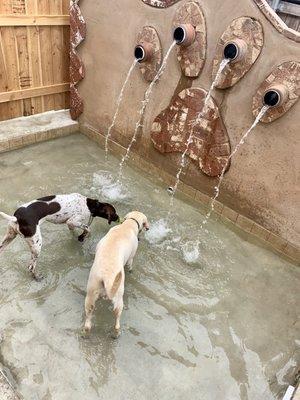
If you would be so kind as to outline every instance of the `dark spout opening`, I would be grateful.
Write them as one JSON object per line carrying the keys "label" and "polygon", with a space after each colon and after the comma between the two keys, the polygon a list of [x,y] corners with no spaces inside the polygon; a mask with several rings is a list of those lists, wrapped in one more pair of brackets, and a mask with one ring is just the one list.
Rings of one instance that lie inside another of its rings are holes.
{"label": "dark spout opening", "polygon": [[233,43],[229,43],[225,46],[224,51],[224,58],[228,59],[232,61],[236,59],[239,53],[239,50],[237,45]]}
{"label": "dark spout opening", "polygon": [[263,99],[264,104],[271,107],[277,106],[280,102],[281,101],[281,97],[279,93],[277,91],[273,90],[270,90],[266,92]]}
{"label": "dark spout opening", "polygon": [[179,45],[183,43],[185,39],[186,35],[186,33],[183,27],[180,26],[176,28],[173,33],[173,38],[175,42]]}
{"label": "dark spout opening", "polygon": [[144,49],[141,45],[137,45],[135,48],[134,53],[134,55],[136,59],[138,62],[142,62],[145,58],[146,54]]}

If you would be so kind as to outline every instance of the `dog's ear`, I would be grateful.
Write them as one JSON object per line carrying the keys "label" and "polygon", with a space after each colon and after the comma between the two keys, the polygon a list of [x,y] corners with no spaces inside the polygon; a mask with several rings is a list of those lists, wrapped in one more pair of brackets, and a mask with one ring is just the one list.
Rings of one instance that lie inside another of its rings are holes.
{"label": "dog's ear", "polygon": [[109,225],[114,221],[116,221],[120,218],[119,217],[116,212],[115,208],[111,205],[109,204],[105,204],[104,208],[107,220]]}
{"label": "dog's ear", "polygon": [[93,199],[89,198],[88,197],[86,201],[87,205],[87,206],[92,216],[95,217],[97,216],[97,212],[98,210],[99,204],[98,200]]}

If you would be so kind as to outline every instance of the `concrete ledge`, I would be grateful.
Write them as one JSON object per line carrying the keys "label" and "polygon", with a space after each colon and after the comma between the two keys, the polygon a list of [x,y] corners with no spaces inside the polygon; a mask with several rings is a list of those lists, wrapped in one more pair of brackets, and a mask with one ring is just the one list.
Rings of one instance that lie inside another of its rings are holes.
{"label": "concrete ledge", "polygon": [[0,399],[3,400],[21,400],[21,397],[17,394],[12,386],[0,368]]}
{"label": "concrete ledge", "polygon": [[300,400],[300,385],[299,385],[295,392],[293,398],[291,399],[296,400]]}
{"label": "concrete ledge", "polygon": [[79,128],[78,122],[71,119],[68,110],[61,110],[57,111],[52,111],[27,117],[22,117],[0,122],[0,153],[30,145],[39,142],[48,140],[78,132]]}
{"label": "concrete ledge", "polygon": [[[285,257],[290,261],[300,263],[300,249],[296,247],[283,238],[266,229],[250,219],[217,201],[216,200],[214,215],[219,217],[225,223],[230,224],[240,229],[251,237],[255,237],[262,241],[262,244],[271,249],[280,255]],[[137,167],[145,173],[148,173],[150,178],[155,176],[154,180],[158,177],[168,186],[174,184],[174,177],[135,153],[131,153],[130,157],[128,161],[128,165]],[[211,198],[190,186],[182,182],[178,186],[178,191],[184,194],[184,195],[208,209],[211,201]],[[92,140],[104,148],[105,137],[93,127],[87,124],[80,124],[80,131]],[[124,155],[126,151],[124,147],[117,143],[110,140],[109,145],[109,149],[111,153],[117,156]]]}

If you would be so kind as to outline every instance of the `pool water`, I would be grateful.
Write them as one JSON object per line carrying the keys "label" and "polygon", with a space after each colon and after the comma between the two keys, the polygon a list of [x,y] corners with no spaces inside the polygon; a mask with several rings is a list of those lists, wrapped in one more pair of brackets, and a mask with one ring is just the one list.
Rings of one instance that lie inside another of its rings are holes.
{"label": "pool water", "polygon": [[[188,398],[192,400],[266,400],[281,399],[287,385],[291,383],[300,361],[299,312],[300,269],[212,218],[203,231],[198,228],[206,213],[199,207],[175,198],[172,217],[166,221],[170,196],[161,182],[154,183],[135,170],[126,166],[122,189],[115,186],[119,160],[111,156],[106,164],[104,160],[104,151],[82,135],[75,135],[0,155],[0,210],[10,214],[22,203],[48,194],[78,192],[105,201],[111,201],[123,217],[128,211],[138,209],[146,214],[152,226],[150,231],[141,238],[131,274],[126,274],[125,307],[121,321],[122,335],[117,341],[112,338],[113,315],[109,302],[98,301],[94,319],[94,326],[89,338],[82,337],[85,290],[96,244],[109,228],[105,220],[98,219],[93,222],[91,235],[84,244],[79,243],[64,225],[54,225],[46,222],[41,226],[44,243],[37,270],[45,276],[42,282],[33,282],[26,268],[30,255],[25,242],[18,237],[0,256],[0,330],[2,338],[0,360],[10,371],[15,380],[18,390],[26,400],[80,400],[84,399],[137,400],[149,399],[174,400]],[[0,219],[0,235],[5,234],[6,221]],[[200,243],[199,249],[194,245],[198,239]]]}

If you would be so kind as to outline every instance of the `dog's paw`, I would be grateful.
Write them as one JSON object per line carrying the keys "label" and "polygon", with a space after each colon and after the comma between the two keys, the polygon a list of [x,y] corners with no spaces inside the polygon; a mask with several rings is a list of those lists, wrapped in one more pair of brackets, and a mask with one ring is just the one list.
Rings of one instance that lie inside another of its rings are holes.
{"label": "dog's paw", "polygon": [[80,335],[80,337],[83,339],[88,339],[90,336],[90,330],[85,328],[85,327],[81,330]]}
{"label": "dog's paw", "polygon": [[37,282],[41,282],[44,278],[44,276],[42,275],[33,274],[33,279]]}
{"label": "dog's paw", "polygon": [[82,234],[78,236],[78,241],[82,243],[82,241],[83,243],[86,237],[86,235],[84,234]]}
{"label": "dog's paw", "polygon": [[121,332],[120,328],[119,330],[114,329],[112,333],[111,334],[111,338],[115,340],[116,340],[120,337],[121,333]]}

